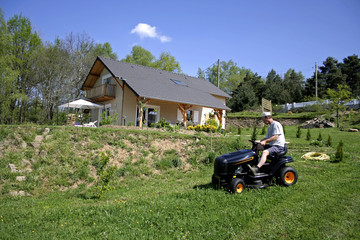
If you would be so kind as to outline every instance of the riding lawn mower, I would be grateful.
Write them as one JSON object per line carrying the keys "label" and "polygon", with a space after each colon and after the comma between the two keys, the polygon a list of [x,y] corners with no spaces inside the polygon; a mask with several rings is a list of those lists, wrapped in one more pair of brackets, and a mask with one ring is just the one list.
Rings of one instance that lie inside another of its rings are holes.
{"label": "riding lawn mower", "polygon": [[287,145],[284,146],[284,151],[278,153],[274,156],[268,156],[267,161],[260,169],[260,173],[255,175],[249,168],[251,165],[256,166],[260,160],[258,148],[259,142],[250,140],[252,147],[251,149],[245,149],[219,156],[215,159],[214,168],[214,173],[212,177],[212,184],[216,187],[223,187],[228,188],[230,192],[239,194],[242,193],[245,187],[254,188],[265,188],[276,183],[285,186],[289,186],[293,185],[297,182],[298,176],[297,171],[292,167],[285,165],[289,163],[294,162],[293,158],[289,156],[284,156],[287,152]]}

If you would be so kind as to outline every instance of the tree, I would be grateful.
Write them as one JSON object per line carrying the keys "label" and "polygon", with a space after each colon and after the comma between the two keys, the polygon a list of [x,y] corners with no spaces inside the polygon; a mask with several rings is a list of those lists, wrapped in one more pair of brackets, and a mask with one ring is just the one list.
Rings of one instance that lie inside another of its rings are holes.
{"label": "tree", "polygon": [[[220,89],[221,89],[229,94],[231,94],[243,80],[245,77],[247,73],[252,73],[250,69],[242,68],[238,67],[236,63],[231,60],[227,61],[229,62],[223,61],[220,62],[220,76],[219,83]],[[217,64],[213,64],[213,65],[209,67],[205,70],[205,79],[212,83],[216,86],[218,85],[218,66]],[[199,67],[198,73],[203,73],[204,71],[202,71]]]}
{"label": "tree", "polygon": [[284,89],[282,78],[277,74],[275,70],[272,69],[269,73],[266,78],[266,82],[265,86],[264,97],[265,98],[272,101],[273,104],[282,104],[290,102],[291,99],[290,94],[287,89]]}
{"label": "tree", "polygon": [[13,114],[17,112],[15,108],[19,108],[18,120],[20,123],[24,121],[25,116],[25,112],[27,108],[28,98],[31,92],[36,84],[37,79],[33,77],[32,70],[33,68],[34,56],[37,49],[42,46],[42,42],[36,32],[32,30],[31,23],[29,19],[20,15],[14,15],[7,23],[8,31],[12,38],[10,47],[12,54],[14,57],[12,63],[12,69],[18,73],[17,80],[16,84],[18,89],[19,94],[17,98],[12,101],[11,106]]}
{"label": "tree", "polygon": [[176,60],[174,56],[167,52],[162,52],[160,55],[159,59],[155,59],[151,52],[145,49],[140,46],[134,46],[132,49],[131,54],[126,55],[126,58],[121,60],[127,62],[144,66],[150,67],[167,71],[177,73],[182,73],[181,68],[179,62],[177,61]]}
{"label": "tree", "polygon": [[155,57],[151,54],[151,52],[145,49],[140,46],[135,45],[132,49],[131,54],[125,56],[127,57],[121,61],[123,61],[127,62],[144,66],[152,67]]}
{"label": "tree", "polygon": [[167,52],[162,52],[160,55],[159,59],[155,61],[152,65],[155,68],[171,72],[177,73],[181,73],[181,68],[179,62],[176,61],[174,56]]}
{"label": "tree", "polygon": [[239,84],[239,85],[235,91],[233,92],[231,100],[230,105],[229,105],[233,112],[237,112],[254,108],[258,103],[256,95],[253,88],[252,88],[250,84],[246,83],[242,84]]}
{"label": "tree", "polygon": [[93,55],[98,56],[104,57],[112,59],[117,60],[118,58],[117,54],[113,52],[113,50],[110,44],[111,43],[106,42],[103,44],[100,43],[95,45],[95,47]]}
{"label": "tree", "polygon": [[294,69],[289,69],[285,74],[283,84],[285,89],[289,92],[290,102],[299,102],[303,101],[303,94],[304,88],[303,83],[304,77],[301,72],[297,73]]}
{"label": "tree", "polygon": [[350,88],[352,92],[352,97],[356,97],[360,96],[360,60],[358,56],[354,54],[354,55],[344,58],[343,63],[339,63],[341,71],[346,77],[346,83]]}
{"label": "tree", "polygon": [[345,109],[345,103],[350,99],[351,93],[349,90],[349,87],[346,85],[337,84],[337,90],[328,88],[327,93],[327,95],[329,99],[331,102],[331,107],[336,110],[337,122],[337,126],[339,129],[339,111]]}
{"label": "tree", "polygon": [[[62,46],[61,39],[56,39],[54,44],[49,43],[39,52],[35,63],[36,67],[36,75],[39,80],[37,87],[37,95],[33,104],[33,108],[35,111],[32,115],[32,121],[49,122],[53,120],[55,110],[60,103],[69,100],[71,94],[71,90],[64,86],[68,85],[68,80],[71,78],[72,70],[68,63],[69,57],[69,53]],[[41,109],[38,113],[37,108],[40,101]]]}
{"label": "tree", "polygon": [[258,105],[259,104],[260,104],[262,99],[265,88],[265,83],[264,79],[256,73],[255,74],[251,73],[247,73],[244,79],[244,83],[249,84],[253,90],[257,98]]}
{"label": "tree", "polygon": [[70,99],[74,99],[80,97],[82,93],[80,89],[96,57],[101,56],[106,57],[117,60],[117,56],[114,52],[113,54],[111,46],[109,43],[99,44],[95,44],[95,41],[89,36],[85,33],[79,34],[70,33],[63,40],[59,39],[60,43],[60,47],[65,50],[68,54],[67,64],[71,71],[71,73],[69,77],[69,81],[67,85],[70,92]]}
{"label": "tree", "polygon": [[336,89],[338,84],[342,84],[340,85],[346,84],[346,77],[341,71],[340,66],[337,60],[331,57],[328,57],[323,63],[324,66],[319,66],[320,71],[319,78],[324,80],[324,81],[326,85],[326,89],[330,88],[331,89]]}
{"label": "tree", "polygon": [[17,76],[20,74],[12,68],[13,62],[16,60],[11,50],[11,41],[12,39],[7,27],[7,25],[4,19],[2,11],[0,9],[0,123],[13,123],[12,115],[14,114],[11,105],[15,102],[17,97],[19,97],[19,90],[16,84]]}

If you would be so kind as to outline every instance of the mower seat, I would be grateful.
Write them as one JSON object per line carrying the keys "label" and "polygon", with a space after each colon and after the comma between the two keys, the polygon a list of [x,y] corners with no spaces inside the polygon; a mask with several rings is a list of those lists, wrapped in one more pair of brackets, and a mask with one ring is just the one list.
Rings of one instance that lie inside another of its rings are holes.
{"label": "mower seat", "polygon": [[273,155],[275,156],[272,157],[276,158],[279,158],[285,155],[286,154],[288,149],[287,150],[287,145],[285,142],[284,149],[284,150]]}

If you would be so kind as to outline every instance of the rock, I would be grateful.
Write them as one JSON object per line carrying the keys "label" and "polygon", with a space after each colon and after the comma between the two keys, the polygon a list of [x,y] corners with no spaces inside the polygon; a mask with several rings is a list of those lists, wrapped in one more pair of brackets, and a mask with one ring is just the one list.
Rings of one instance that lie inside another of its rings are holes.
{"label": "rock", "polygon": [[47,135],[50,131],[50,129],[49,128],[45,128],[44,133],[43,131],[43,135]]}
{"label": "rock", "polygon": [[12,196],[21,196],[30,195],[28,194],[27,194],[23,191],[11,191],[8,193]]}
{"label": "rock", "polygon": [[40,143],[38,142],[33,142],[29,144],[34,148],[37,149],[41,148],[40,147]]}
{"label": "rock", "polygon": [[35,138],[35,142],[42,142],[44,138],[42,135],[37,135]]}
{"label": "rock", "polygon": [[13,164],[9,164],[9,166],[11,170],[11,172],[19,172],[19,170],[17,170],[15,165]]}
{"label": "rock", "polygon": [[31,165],[31,162],[25,159],[22,159],[22,162],[23,166],[27,166]]}
{"label": "rock", "polygon": [[317,119],[319,118],[314,118],[314,119],[307,121],[300,126],[303,128],[326,128],[335,127],[335,124],[331,122],[324,119],[325,120]]}
{"label": "rock", "polygon": [[17,175],[16,180],[22,182],[20,181],[25,181],[26,180],[26,176],[18,176]]}
{"label": "rock", "polygon": [[27,147],[27,143],[23,141],[22,140],[21,147],[21,148],[25,149]]}

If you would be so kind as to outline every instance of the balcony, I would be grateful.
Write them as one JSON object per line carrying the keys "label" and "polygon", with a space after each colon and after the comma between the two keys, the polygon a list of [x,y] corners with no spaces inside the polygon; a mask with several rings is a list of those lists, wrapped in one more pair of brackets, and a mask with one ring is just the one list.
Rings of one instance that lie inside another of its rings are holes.
{"label": "balcony", "polygon": [[102,85],[89,89],[86,90],[86,97],[90,99],[94,100],[98,102],[101,102],[115,99],[115,93],[116,85],[114,84],[102,84]]}

